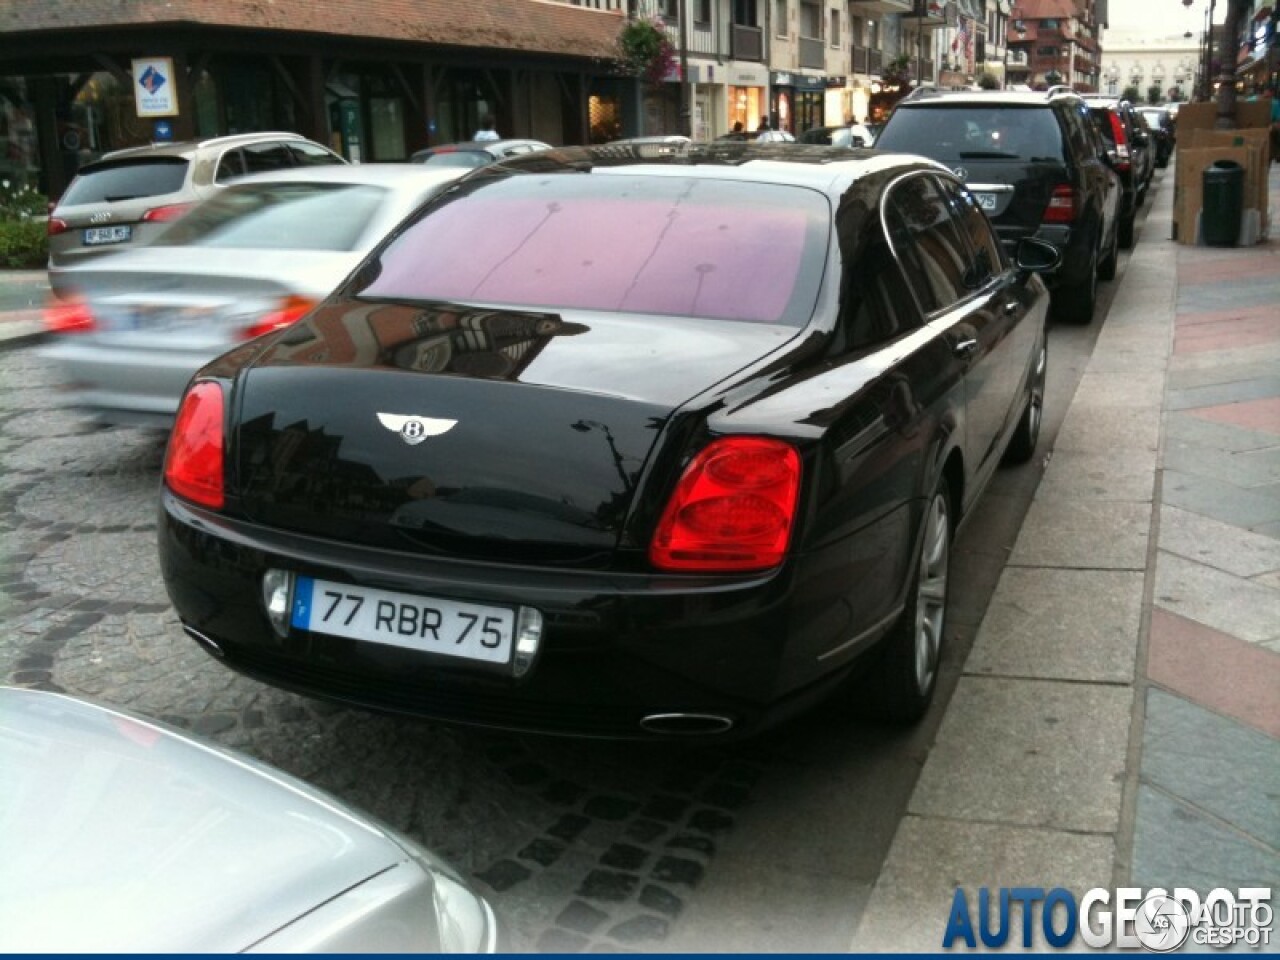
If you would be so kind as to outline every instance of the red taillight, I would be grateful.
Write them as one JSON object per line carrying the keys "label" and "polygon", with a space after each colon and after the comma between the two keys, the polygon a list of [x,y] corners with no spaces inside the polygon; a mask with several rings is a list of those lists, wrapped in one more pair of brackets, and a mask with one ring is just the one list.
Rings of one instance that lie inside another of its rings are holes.
{"label": "red taillight", "polygon": [[1130,167],[1130,154],[1123,122],[1117,113],[1111,111],[1109,115],[1113,137],[1116,145],[1116,154],[1117,158],[1115,166],[1118,171],[1127,171]]}
{"label": "red taillight", "polygon": [[243,331],[244,339],[252,339],[290,325],[301,319],[316,305],[315,301],[303,297],[291,295],[280,302],[277,309],[268,313]]}
{"label": "red taillight", "polygon": [[60,218],[48,217],[46,228],[47,236],[52,237],[68,231],[70,229],[68,224]]}
{"label": "red taillight", "polygon": [[192,204],[175,204],[158,207],[147,210],[143,215],[141,219],[145,222],[167,223],[177,219],[183,215],[191,208]]}
{"label": "red taillight", "polygon": [[43,311],[43,323],[50,332],[64,334],[89,332],[96,327],[96,321],[87,303],[76,295],[62,299],[51,297],[47,302]]}
{"label": "red taillight", "polygon": [[1074,190],[1070,185],[1060,184],[1055,188],[1043,215],[1043,223],[1069,223],[1075,220],[1076,215]]}
{"label": "red taillight", "polygon": [[684,472],[660,520],[649,551],[651,563],[660,569],[690,571],[740,571],[765,569],[779,565],[785,555],[795,515],[800,482],[800,456],[792,446],[779,440],[751,437],[727,437],[716,440],[697,454]]}
{"label": "red taillight", "polygon": [[177,495],[209,508],[220,509],[224,502],[223,470],[224,408],[222,389],[218,383],[203,380],[191,386],[184,397],[169,441],[164,470],[165,484]]}

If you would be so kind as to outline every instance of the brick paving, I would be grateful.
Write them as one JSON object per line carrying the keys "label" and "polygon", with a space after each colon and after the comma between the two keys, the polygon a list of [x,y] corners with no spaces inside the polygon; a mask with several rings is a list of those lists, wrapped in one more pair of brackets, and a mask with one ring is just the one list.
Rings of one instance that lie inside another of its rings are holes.
{"label": "brick paving", "polygon": [[1177,248],[1174,348],[1168,373],[1154,591],[1144,672],[1147,682],[1131,869],[1133,882],[1146,886],[1234,887],[1244,883],[1280,887],[1280,239],[1274,222],[1280,214],[1280,173],[1271,173],[1272,240],[1248,249]]}

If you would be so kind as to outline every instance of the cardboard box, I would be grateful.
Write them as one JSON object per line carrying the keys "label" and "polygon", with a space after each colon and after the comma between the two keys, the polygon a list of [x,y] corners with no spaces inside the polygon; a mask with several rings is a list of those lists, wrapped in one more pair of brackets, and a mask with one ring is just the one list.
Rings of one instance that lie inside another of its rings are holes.
{"label": "cardboard box", "polygon": [[1271,100],[1267,98],[1255,101],[1238,101],[1236,112],[1237,130],[1216,130],[1217,106],[1213,103],[1187,104],[1180,109],[1177,128],[1177,145],[1173,226],[1173,236],[1180,244],[1196,243],[1196,225],[1203,203],[1202,177],[1204,170],[1217,160],[1233,160],[1245,168],[1244,205],[1246,225],[1252,224],[1255,229],[1243,233],[1262,239],[1269,229],[1268,180],[1270,157],[1269,133]]}
{"label": "cardboard box", "polygon": [[1196,129],[1190,135],[1189,148],[1208,148],[1226,146],[1242,146],[1249,150],[1249,159],[1246,165],[1245,209],[1257,209],[1264,229],[1269,221],[1268,201],[1269,197],[1268,180],[1270,165],[1270,132],[1268,128],[1246,128],[1234,130],[1218,130]]}
{"label": "cardboard box", "polygon": [[[1217,102],[1184,103],[1179,109],[1176,124],[1176,129],[1179,145],[1181,147],[1184,134],[1190,131],[1200,129],[1214,129],[1217,121]],[[1271,98],[1267,97],[1254,101],[1241,99],[1237,100],[1235,111],[1235,122],[1238,129],[1269,128],[1271,120]]]}
{"label": "cardboard box", "polygon": [[1252,214],[1258,224],[1262,222],[1266,195],[1265,182],[1259,192],[1257,175],[1251,175],[1251,167],[1255,169],[1258,162],[1258,150],[1245,146],[1222,146],[1214,147],[1179,149],[1178,154],[1174,199],[1174,237],[1180,244],[1193,245],[1197,242],[1196,223],[1203,206],[1203,172],[1218,160],[1233,161],[1244,167],[1243,204],[1246,222]]}

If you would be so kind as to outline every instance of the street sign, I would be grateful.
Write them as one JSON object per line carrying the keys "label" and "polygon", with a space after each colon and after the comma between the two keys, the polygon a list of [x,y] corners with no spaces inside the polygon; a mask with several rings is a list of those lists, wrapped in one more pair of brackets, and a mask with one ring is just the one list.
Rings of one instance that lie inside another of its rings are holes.
{"label": "street sign", "polygon": [[176,116],[178,112],[176,83],[172,57],[134,59],[132,63],[133,89],[137,116],[142,118]]}
{"label": "street sign", "polygon": [[174,134],[172,124],[167,120],[155,120],[153,128],[153,142],[172,142],[174,138]]}

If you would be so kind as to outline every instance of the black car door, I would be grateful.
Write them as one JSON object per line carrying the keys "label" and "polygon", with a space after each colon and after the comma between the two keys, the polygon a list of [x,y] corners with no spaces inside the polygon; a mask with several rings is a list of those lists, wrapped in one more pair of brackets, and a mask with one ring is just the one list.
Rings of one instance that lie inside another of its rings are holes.
{"label": "black car door", "polygon": [[1020,346],[1010,335],[1025,309],[1008,281],[1003,254],[984,240],[981,252],[975,252],[965,219],[970,211],[980,217],[987,234],[991,231],[971,195],[951,179],[924,173],[900,180],[891,190],[889,204],[900,219],[895,245],[913,249],[921,264],[930,326],[942,334],[964,371],[965,390],[964,443],[966,471],[973,479],[966,484],[966,499],[979,490],[1000,458],[1009,415],[1009,404],[1019,376]]}

